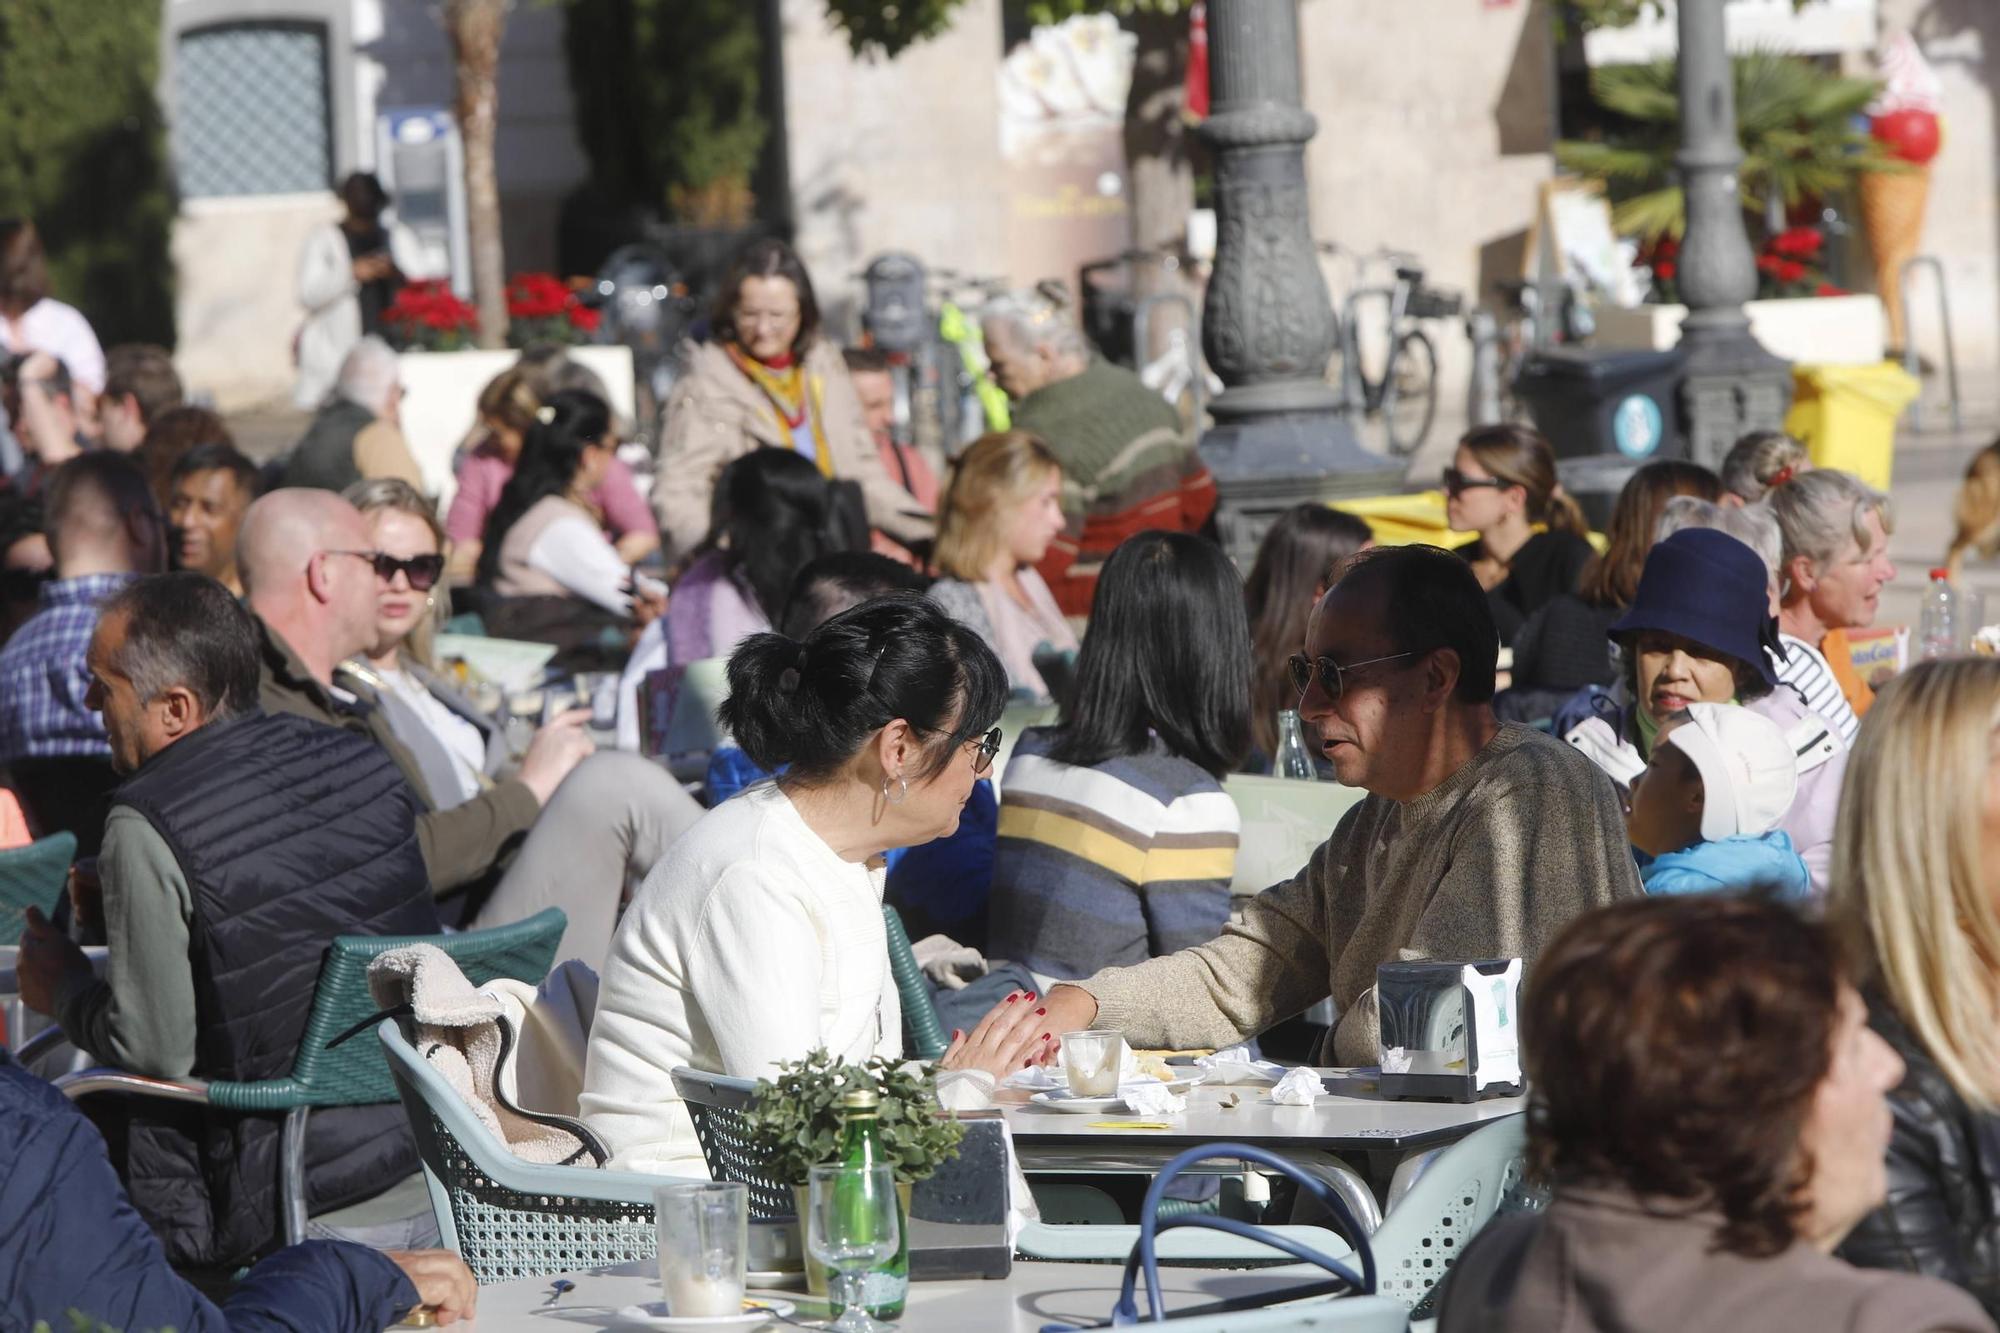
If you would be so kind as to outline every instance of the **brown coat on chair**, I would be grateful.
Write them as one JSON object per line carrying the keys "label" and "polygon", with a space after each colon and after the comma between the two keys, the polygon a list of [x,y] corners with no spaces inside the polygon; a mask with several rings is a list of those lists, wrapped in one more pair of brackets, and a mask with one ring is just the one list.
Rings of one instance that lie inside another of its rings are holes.
{"label": "brown coat on chair", "polygon": [[1956,501],[1956,532],[1944,561],[1953,582],[1957,581],[1966,551],[1975,548],[1983,559],[1991,559],[2000,549],[2000,439],[1977,453],[1968,467]]}

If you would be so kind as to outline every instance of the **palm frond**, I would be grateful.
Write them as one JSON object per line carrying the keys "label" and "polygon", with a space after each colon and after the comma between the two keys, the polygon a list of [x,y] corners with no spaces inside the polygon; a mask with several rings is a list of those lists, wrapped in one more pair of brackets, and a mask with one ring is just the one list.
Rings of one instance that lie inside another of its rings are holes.
{"label": "palm frond", "polygon": [[1666,179],[1668,173],[1659,155],[1646,149],[1592,141],[1562,141],[1555,146],[1556,160],[1565,170],[1602,179],[1608,182],[1641,182]]}
{"label": "palm frond", "polygon": [[1638,238],[1649,243],[1669,235],[1679,240],[1685,230],[1685,209],[1683,192],[1679,184],[1629,198],[1615,204],[1613,208],[1613,225],[1619,234]]}

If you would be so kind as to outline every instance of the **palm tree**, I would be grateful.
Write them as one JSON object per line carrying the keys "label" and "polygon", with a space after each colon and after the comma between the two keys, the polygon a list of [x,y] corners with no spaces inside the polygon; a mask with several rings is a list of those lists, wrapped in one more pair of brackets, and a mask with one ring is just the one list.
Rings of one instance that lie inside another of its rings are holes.
{"label": "palm tree", "polygon": [[[1733,59],[1739,137],[1745,157],[1739,176],[1743,207],[1763,220],[1771,235],[1783,229],[1786,211],[1804,199],[1837,195],[1862,171],[1894,170],[1890,157],[1872,137],[1855,127],[1854,118],[1880,91],[1875,81],[1831,74],[1806,59],[1758,50]],[[1676,61],[1667,58],[1647,65],[1601,67],[1591,74],[1593,99],[1630,124],[1601,141],[1565,141],[1556,146],[1557,161],[1566,169],[1604,182],[1614,202],[1613,219],[1617,231],[1652,243],[1667,235],[1679,240],[1685,227],[1682,191],[1674,161],[1680,140]]]}
{"label": "palm tree", "polygon": [[474,294],[479,313],[479,344],[489,348],[505,347],[508,324],[495,147],[498,115],[498,72],[501,42],[511,0],[445,0],[441,17],[455,59],[455,111],[463,143],[468,233]]}

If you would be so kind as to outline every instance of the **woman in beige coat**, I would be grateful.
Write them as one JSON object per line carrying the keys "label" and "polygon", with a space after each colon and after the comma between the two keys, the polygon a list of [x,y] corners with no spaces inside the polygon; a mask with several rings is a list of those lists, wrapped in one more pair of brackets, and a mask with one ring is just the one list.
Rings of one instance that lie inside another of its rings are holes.
{"label": "woman in beige coat", "polygon": [[795,449],[830,477],[859,483],[870,525],[905,544],[932,536],[932,518],[886,473],[838,348],[819,336],[819,311],[809,278],[796,255],[781,241],[765,239],[752,242],[739,256],[724,287],[711,342],[683,348],[685,370],[666,405],[658,474],[653,494],[668,557],[690,552],[709,531],[715,481],[727,463],[762,446]]}

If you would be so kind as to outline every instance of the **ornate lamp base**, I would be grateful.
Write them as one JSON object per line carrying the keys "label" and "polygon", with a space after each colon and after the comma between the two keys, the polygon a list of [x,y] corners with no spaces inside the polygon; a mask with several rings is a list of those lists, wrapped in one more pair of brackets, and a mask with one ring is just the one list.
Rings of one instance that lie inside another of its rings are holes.
{"label": "ornate lamp base", "polygon": [[1218,412],[1216,422],[1204,435],[1198,450],[1216,481],[1218,491],[1217,528],[1224,549],[1246,574],[1265,533],[1278,513],[1301,503],[1400,491],[1406,466],[1362,447],[1348,419],[1334,411],[1273,412],[1231,417]]}

